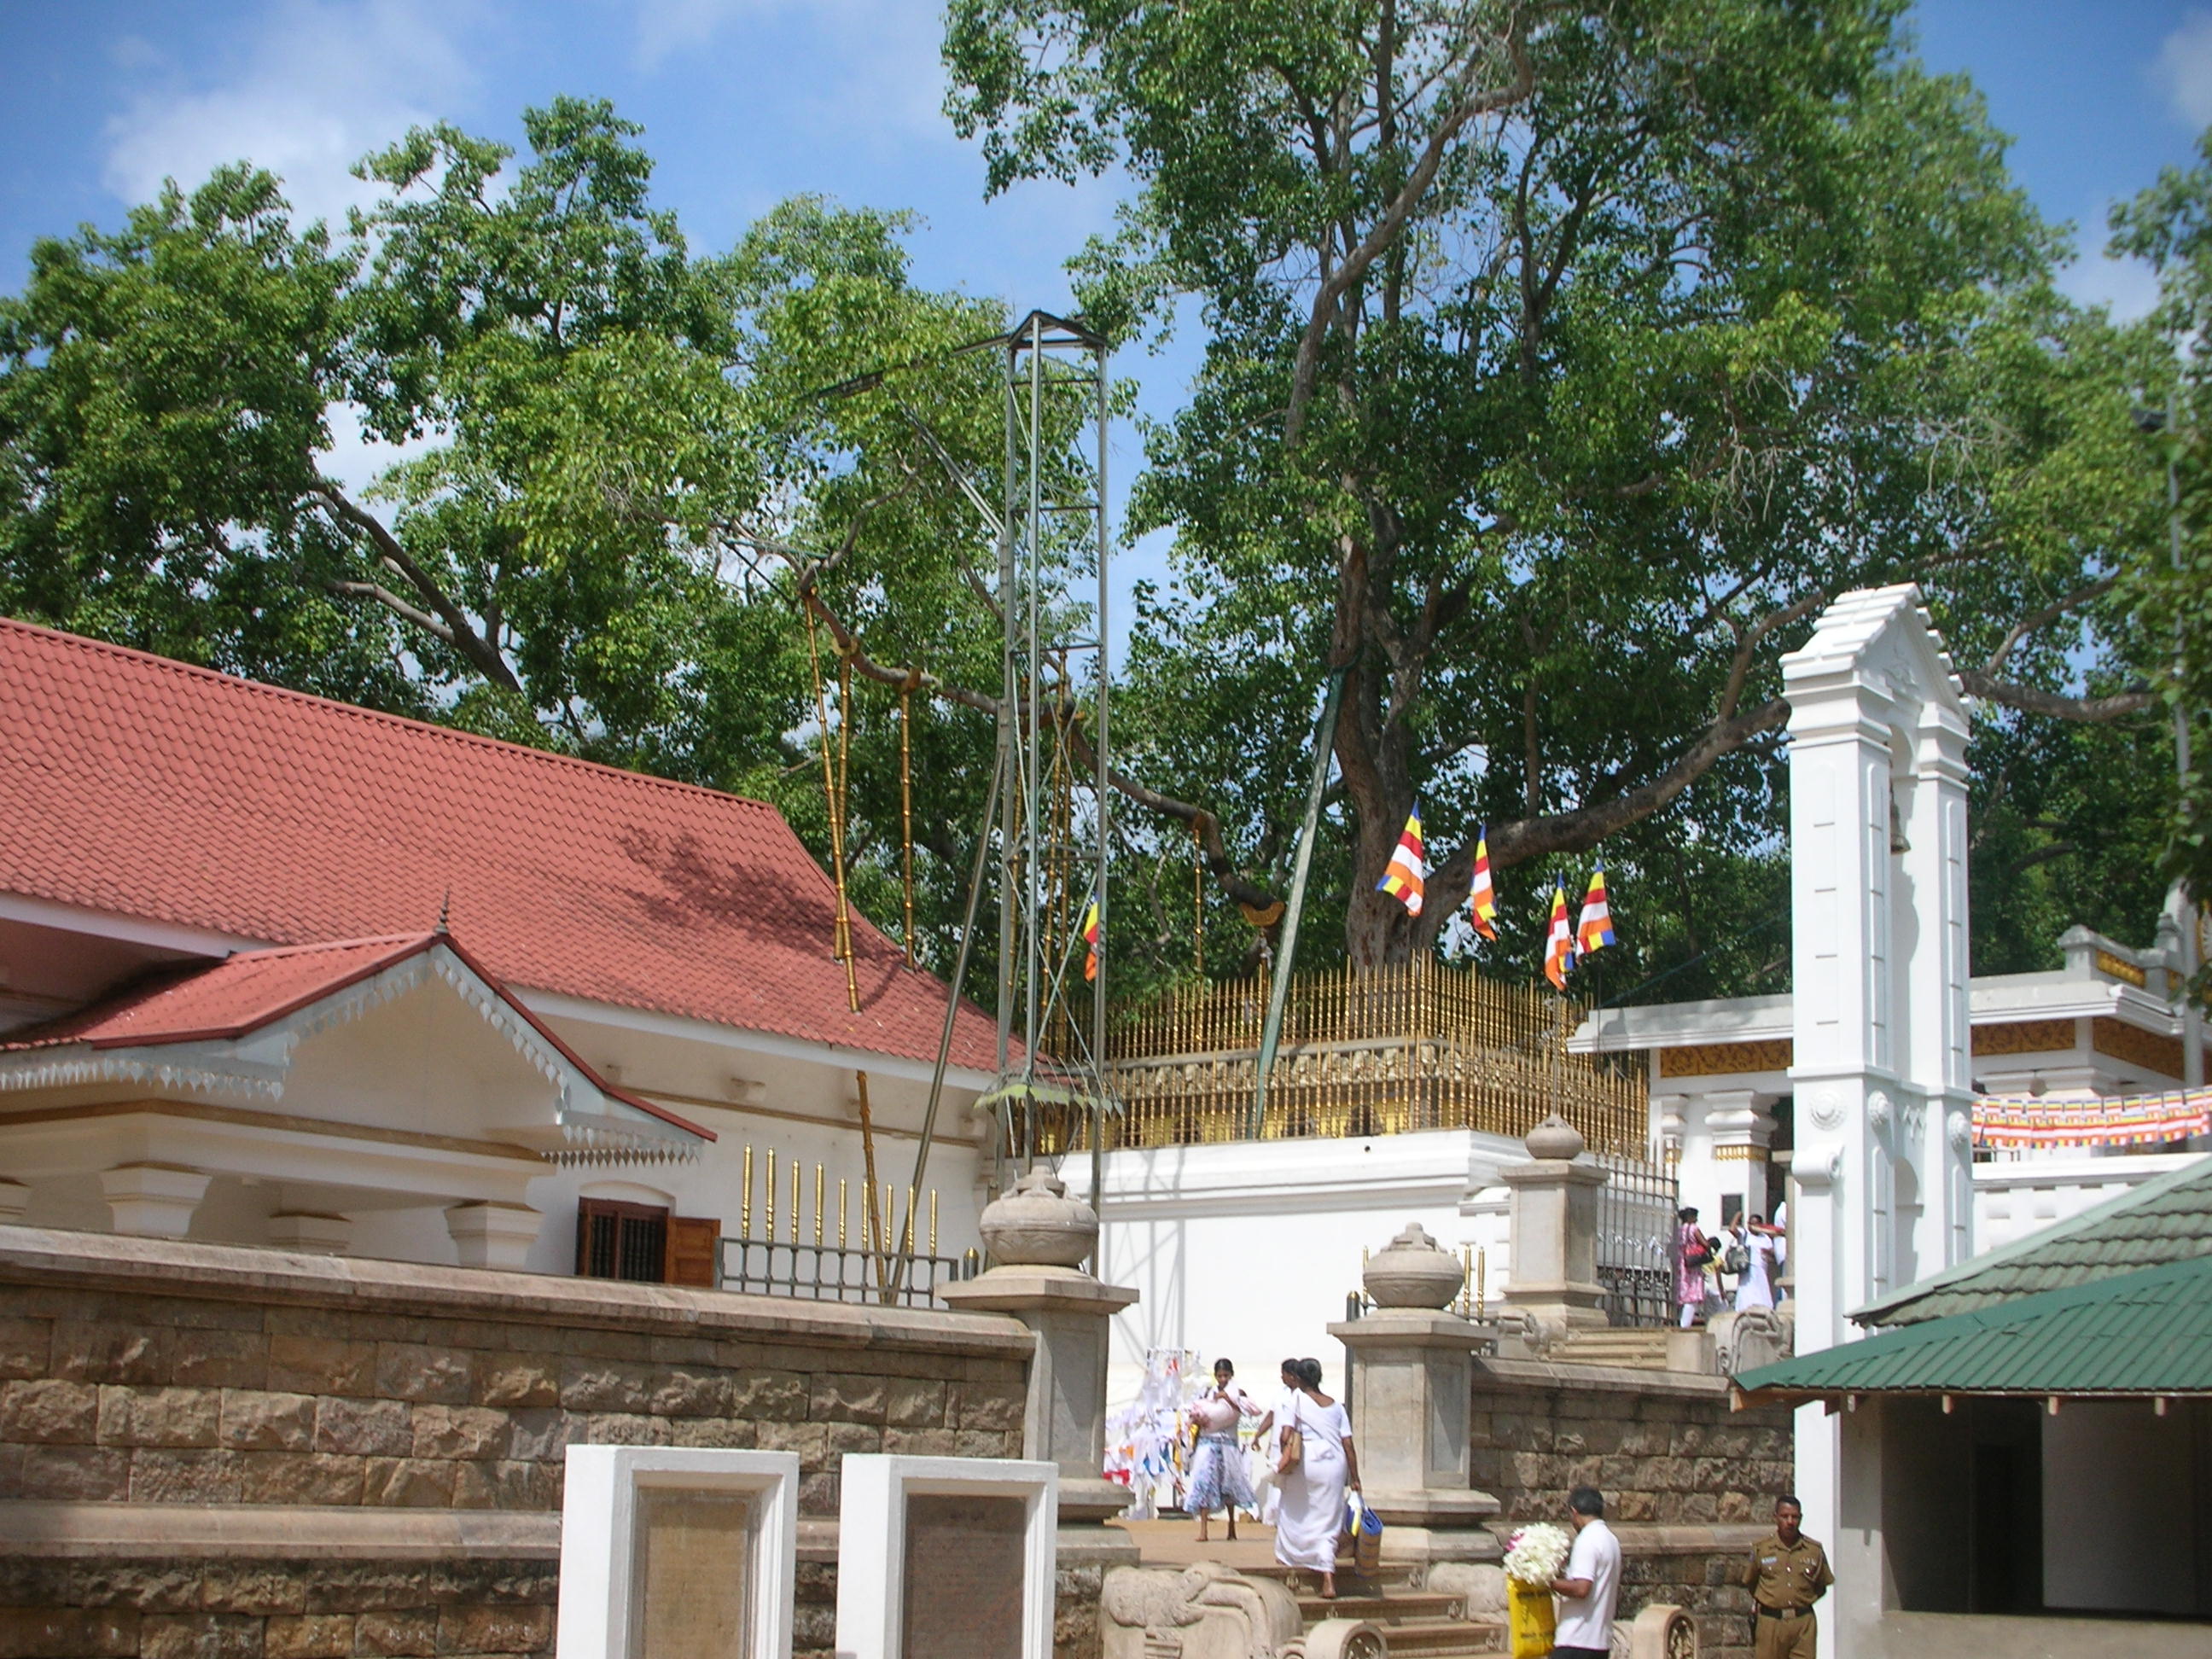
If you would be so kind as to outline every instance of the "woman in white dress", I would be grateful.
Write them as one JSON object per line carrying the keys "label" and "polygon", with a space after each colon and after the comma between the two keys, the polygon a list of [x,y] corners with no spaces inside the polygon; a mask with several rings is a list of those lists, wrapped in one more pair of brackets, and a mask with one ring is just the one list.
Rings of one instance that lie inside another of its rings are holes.
{"label": "woman in white dress", "polygon": [[1734,1301],[1735,1310],[1740,1312],[1753,1307],[1772,1309],[1775,1305],[1772,1268],[1775,1239],[1778,1231],[1765,1223],[1762,1217],[1753,1214],[1747,1222],[1739,1215],[1732,1231],[1735,1240],[1745,1251],[1745,1265],[1739,1275]]}
{"label": "woman in white dress", "polygon": [[[1281,1496],[1276,1522],[1276,1556],[1279,1564],[1317,1572],[1322,1599],[1335,1599],[1335,1570],[1339,1537],[1345,1528],[1347,1489],[1357,1492],[1359,1482],[1350,1422],[1341,1404],[1320,1392],[1322,1370],[1317,1361],[1308,1358],[1295,1363],[1301,1388],[1289,1398],[1279,1427],[1297,1430],[1302,1444],[1299,1462],[1279,1476]],[[1292,1363],[1285,1362],[1286,1379]]]}

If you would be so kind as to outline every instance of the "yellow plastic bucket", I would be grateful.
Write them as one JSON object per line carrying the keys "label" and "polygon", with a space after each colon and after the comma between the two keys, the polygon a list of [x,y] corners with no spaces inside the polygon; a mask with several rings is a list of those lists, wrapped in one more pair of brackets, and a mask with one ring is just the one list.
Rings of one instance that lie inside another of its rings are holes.
{"label": "yellow plastic bucket", "polygon": [[1550,1589],[1508,1580],[1510,1647],[1512,1659],[1542,1659],[1553,1651],[1556,1626],[1556,1609]]}

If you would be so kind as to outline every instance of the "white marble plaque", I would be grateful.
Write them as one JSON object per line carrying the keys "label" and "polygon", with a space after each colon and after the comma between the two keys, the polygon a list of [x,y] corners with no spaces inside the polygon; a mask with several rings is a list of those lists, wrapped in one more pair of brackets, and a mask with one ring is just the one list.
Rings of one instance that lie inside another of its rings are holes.
{"label": "white marble plaque", "polygon": [[1022,1659],[1022,1616],[1024,1603],[1027,1506],[1020,1497],[910,1492],[906,1499],[902,1659]]}
{"label": "white marble plaque", "polygon": [[568,1450],[556,1649],[567,1659],[790,1659],[797,1531],[798,1458],[788,1453],[623,1446],[572,1446]]}
{"label": "white marble plaque", "polygon": [[1058,1473],[1050,1462],[855,1455],[842,1459],[836,1644],[840,1659],[1051,1659]]}
{"label": "white marble plaque", "polygon": [[732,1567],[750,1561],[756,1495],[748,1492],[641,1485],[636,1491],[630,1652],[656,1659],[753,1659],[746,1607],[751,1573]]}

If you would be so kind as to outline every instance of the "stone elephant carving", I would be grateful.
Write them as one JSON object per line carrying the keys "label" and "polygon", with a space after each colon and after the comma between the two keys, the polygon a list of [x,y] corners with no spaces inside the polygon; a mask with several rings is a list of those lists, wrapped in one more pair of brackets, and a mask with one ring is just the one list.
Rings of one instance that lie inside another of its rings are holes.
{"label": "stone elephant carving", "polygon": [[1286,1587],[1271,1579],[1247,1578],[1218,1563],[1199,1563],[1180,1571],[1118,1566],[1108,1573],[1101,1588],[1102,1659],[1294,1659],[1304,1626],[1297,1601]]}

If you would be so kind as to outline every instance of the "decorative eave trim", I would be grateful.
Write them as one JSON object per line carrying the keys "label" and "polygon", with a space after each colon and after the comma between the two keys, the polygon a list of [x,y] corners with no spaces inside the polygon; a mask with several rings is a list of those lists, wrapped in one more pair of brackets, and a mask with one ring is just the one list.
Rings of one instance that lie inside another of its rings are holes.
{"label": "decorative eave trim", "polygon": [[0,1060],[0,1092],[113,1084],[180,1090],[195,1096],[271,1103],[281,1098],[289,1056],[276,1064],[172,1048],[100,1051],[81,1043]]}

